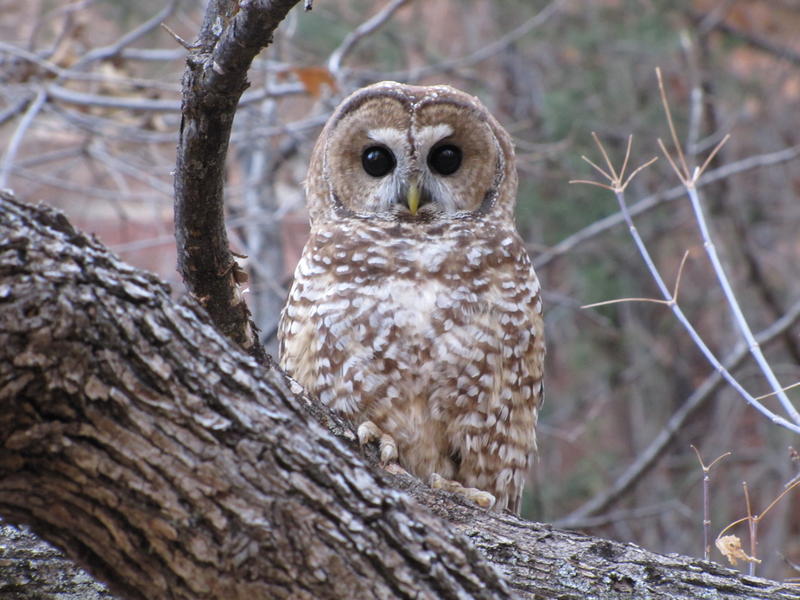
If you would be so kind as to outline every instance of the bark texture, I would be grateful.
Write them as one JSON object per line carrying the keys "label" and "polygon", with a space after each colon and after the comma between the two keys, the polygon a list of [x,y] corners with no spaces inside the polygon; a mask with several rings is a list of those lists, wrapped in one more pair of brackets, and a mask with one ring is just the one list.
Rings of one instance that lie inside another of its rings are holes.
{"label": "bark texture", "polygon": [[474,548],[402,493],[382,490],[383,484],[357,455],[317,424],[295,399],[281,373],[262,368],[216,332],[203,312],[192,304],[173,304],[167,288],[153,277],[123,264],[86,236],[76,233],[61,215],[4,200],[0,209],[0,403],[0,514],[14,522],[27,523],[126,598],[255,598],[506,597],[504,583]]}
{"label": "bark texture", "polygon": [[51,546],[27,531],[0,523],[0,600],[39,600],[46,599],[69,600],[110,600],[114,598],[103,584],[98,582]]}
{"label": "bark texture", "polygon": [[223,183],[229,137],[237,105],[241,95],[248,86],[246,75],[253,58],[271,42],[273,32],[298,0],[210,0],[198,40],[187,58],[187,67],[183,78],[182,115],[175,176],[175,224],[179,269],[188,289],[207,310],[218,329],[262,363],[268,359],[258,339],[257,330],[239,288],[242,274],[230,251],[224,221]]}
{"label": "bark texture", "polygon": [[797,590],[692,558],[651,554],[637,547],[555,530],[509,516],[486,513],[407,478],[394,478],[370,466],[359,453],[346,427],[337,439],[311,416],[304,398],[278,370],[261,366],[216,332],[202,309],[192,302],[174,303],[167,287],[152,276],[122,263],[91,238],[75,231],[60,213],[0,198],[0,517],[28,525],[109,586],[120,598],[506,598],[799,598]]}

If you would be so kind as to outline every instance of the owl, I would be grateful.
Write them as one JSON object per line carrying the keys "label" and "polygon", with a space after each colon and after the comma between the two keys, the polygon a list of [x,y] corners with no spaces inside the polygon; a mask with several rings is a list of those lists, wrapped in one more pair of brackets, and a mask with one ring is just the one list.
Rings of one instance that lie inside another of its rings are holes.
{"label": "owl", "polygon": [[324,403],[353,421],[361,442],[378,441],[382,462],[395,464],[433,485],[461,493],[484,507],[519,513],[523,487],[536,450],[536,415],[543,398],[544,337],[539,283],[514,223],[517,177],[511,138],[478,99],[449,86],[420,87],[385,81],[356,91],[341,103],[325,126],[313,150],[305,188],[311,228],[279,326],[280,365]]}

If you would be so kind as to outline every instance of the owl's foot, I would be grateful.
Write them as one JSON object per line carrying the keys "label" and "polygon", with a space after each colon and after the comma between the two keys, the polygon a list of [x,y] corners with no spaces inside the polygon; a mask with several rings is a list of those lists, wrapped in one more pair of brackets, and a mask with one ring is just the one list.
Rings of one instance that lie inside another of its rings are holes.
{"label": "owl's foot", "polygon": [[361,446],[374,441],[378,441],[379,445],[379,452],[381,463],[384,467],[390,463],[396,463],[398,459],[398,452],[396,442],[390,435],[385,433],[372,421],[365,421],[357,427],[357,435]]}
{"label": "owl's foot", "polygon": [[446,479],[442,477],[437,473],[433,473],[430,477],[430,486],[434,489],[443,489],[460,495],[486,509],[490,509],[494,506],[496,499],[494,495],[488,492],[474,488],[468,488],[456,481]]}

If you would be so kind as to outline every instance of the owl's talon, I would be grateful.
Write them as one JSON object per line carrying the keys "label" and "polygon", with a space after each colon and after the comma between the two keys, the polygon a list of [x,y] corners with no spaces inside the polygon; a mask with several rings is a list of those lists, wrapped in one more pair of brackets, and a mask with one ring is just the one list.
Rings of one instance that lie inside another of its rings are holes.
{"label": "owl's talon", "polygon": [[434,472],[430,477],[429,483],[432,489],[441,489],[458,494],[473,502],[482,508],[487,509],[491,509],[496,502],[496,497],[491,493],[475,488],[468,488],[456,481],[446,479]]}
{"label": "owl's talon", "polygon": [[365,421],[359,425],[357,429],[357,435],[360,445],[363,446],[373,441],[377,441],[381,438],[382,432],[374,422],[370,421]]}
{"label": "owl's talon", "polygon": [[381,461],[384,466],[391,462],[396,462],[398,459],[398,451],[396,443],[390,435],[384,433],[381,436],[379,444]]}
{"label": "owl's talon", "polygon": [[361,446],[374,441],[378,441],[381,465],[385,467],[388,464],[398,461],[398,451],[396,443],[392,436],[383,432],[373,421],[365,421],[357,427],[357,435]]}

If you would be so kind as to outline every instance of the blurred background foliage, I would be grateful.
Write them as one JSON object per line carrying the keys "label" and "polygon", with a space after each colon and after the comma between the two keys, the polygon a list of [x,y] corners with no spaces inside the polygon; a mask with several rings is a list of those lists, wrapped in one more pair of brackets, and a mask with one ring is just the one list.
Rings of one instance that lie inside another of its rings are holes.
{"label": "blurred background foliage", "polygon": [[[227,193],[232,246],[249,257],[252,305],[268,346],[274,349],[274,328],[305,235],[302,184],[311,146],[327,115],[346,92],[379,79],[395,79],[421,84],[448,83],[480,96],[515,138],[520,176],[518,221],[543,281],[548,341],[547,398],[540,420],[540,457],[526,495],[524,516],[640,544],[652,550],[702,556],[702,470],[689,444],[696,445],[706,463],[729,450],[732,454],[712,470],[711,509],[713,533],[746,514],[741,481],[748,482],[754,512],[762,510],[798,475],[797,436],[766,421],[724,385],[708,395],[639,478],[596,511],[586,513],[587,501],[607,493],[619,476],[642,455],[712,371],[664,305],[639,302],[580,309],[589,302],[658,294],[624,226],[616,224],[578,240],[618,209],[612,192],[568,181],[596,177],[581,155],[601,160],[590,133],[597,132],[617,162],[622,160],[628,135],[634,134],[632,162],[635,166],[660,154],[656,139],[669,137],[653,69],[662,68],[675,119],[691,162],[698,165],[726,132],[733,136],[709,167],[731,172],[700,189],[723,260],[752,328],[758,332],[776,321],[800,300],[800,127],[800,3],[796,0],[455,0],[384,2],[361,0],[316,0],[312,12],[293,11],[251,71],[252,86],[240,108],[231,146]],[[126,46],[87,61],[89,53],[115,44],[159,13],[175,33],[191,42],[203,17],[201,1],[0,1],[0,178],[22,198],[60,206],[83,229],[93,231],[130,263],[159,272],[179,290],[171,230],[171,176],[179,117],[180,82],[185,52],[157,23]],[[684,251],[692,250],[681,284],[680,304],[718,357],[728,356],[740,342],[700,243],[688,200],[677,192],[637,216],[637,224],[668,283],[674,281]],[[800,576],[800,490],[780,502],[759,525],[759,574],[775,578]],[[794,325],[763,348],[785,386],[800,380],[800,326]],[[626,193],[631,204],[680,185],[663,157],[636,177]],[[338,65],[330,59],[359,25],[388,8],[395,8],[378,29],[360,38]],[[769,391],[755,364],[745,361],[734,374],[755,396]]]}

